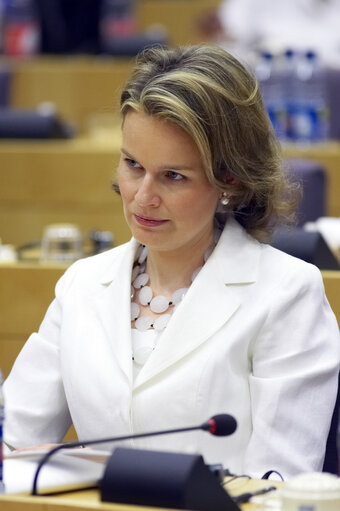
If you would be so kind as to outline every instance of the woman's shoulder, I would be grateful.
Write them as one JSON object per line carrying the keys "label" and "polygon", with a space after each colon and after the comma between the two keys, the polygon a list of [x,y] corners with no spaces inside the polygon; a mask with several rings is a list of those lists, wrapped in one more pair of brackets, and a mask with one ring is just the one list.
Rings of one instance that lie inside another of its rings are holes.
{"label": "woman's shoulder", "polygon": [[313,283],[319,285],[322,281],[321,273],[318,267],[301,259],[286,253],[268,244],[263,244],[262,249],[261,266],[262,272],[275,281],[283,281],[287,283],[289,282],[297,284],[308,283],[309,285]]}

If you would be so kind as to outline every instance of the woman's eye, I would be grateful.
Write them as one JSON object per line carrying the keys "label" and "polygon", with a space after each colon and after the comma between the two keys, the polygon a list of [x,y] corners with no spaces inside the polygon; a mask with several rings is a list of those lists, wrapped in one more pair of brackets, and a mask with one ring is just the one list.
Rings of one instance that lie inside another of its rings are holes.
{"label": "woman's eye", "polygon": [[168,171],[167,173],[167,177],[172,180],[177,181],[183,180],[184,178],[184,176],[175,171]]}
{"label": "woman's eye", "polygon": [[140,164],[136,161],[132,159],[126,158],[125,157],[125,161],[130,168],[141,168]]}

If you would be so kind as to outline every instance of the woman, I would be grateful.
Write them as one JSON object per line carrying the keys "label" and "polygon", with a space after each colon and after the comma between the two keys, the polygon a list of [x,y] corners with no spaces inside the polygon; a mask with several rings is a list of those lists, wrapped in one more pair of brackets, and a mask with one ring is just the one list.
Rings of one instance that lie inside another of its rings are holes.
{"label": "woman", "polygon": [[282,174],[279,150],[253,76],[233,57],[217,47],[197,46],[179,49],[149,49],[139,56],[134,73],[122,93],[123,141],[118,173],[118,187],[122,198],[125,216],[134,237],[129,243],[72,265],[56,286],[56,295],[39,330],[29,338],[5,385],[7,414],[5,440],[16,448],[43,442],[60,442],[72,421],[80,440],[191,425],[223,411],[235,415],[239,427],[233,436],[221,440],[201,432],[137,441],[139,447],[202,453],[207,462],[221,462],[233,472],[259,476],[273,468],[287,477],[302,471],[321,469],[335,399],[340,347],[336,321],[326,301],[320,271],[261,242],[284,214],[287,218],[292,190]]}

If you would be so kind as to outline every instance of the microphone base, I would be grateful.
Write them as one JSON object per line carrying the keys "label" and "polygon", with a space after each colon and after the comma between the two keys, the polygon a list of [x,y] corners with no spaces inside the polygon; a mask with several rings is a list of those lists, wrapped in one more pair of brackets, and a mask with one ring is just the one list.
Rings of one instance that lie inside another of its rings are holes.
{"label": "microphone base", "polygon": [[116,448],[108,461],[101,484],[101,500],[105,502],[113,502],[126,504],[181,509],[188,509],[200,511],[239,511],[239,507],[235,504],[227,492],[220,485],[215,477],[204,462],[202,456],[198,455],[124,448]]}

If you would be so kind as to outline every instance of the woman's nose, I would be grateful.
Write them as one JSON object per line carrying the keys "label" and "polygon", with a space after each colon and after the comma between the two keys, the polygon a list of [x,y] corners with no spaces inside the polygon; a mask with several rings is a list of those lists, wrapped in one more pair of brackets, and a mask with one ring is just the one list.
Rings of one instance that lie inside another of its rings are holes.
{"label": "woman's nose", "polygon": [[144,207],[159,207],[161,200],[159,194],[157,193],[156,186],[152,179],[151,180],[147,175],[140,184],[137,191],[135,195],[135,200],[139,206]]}

